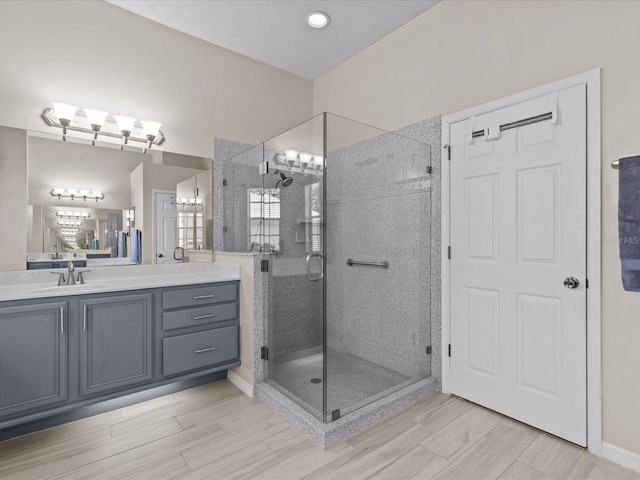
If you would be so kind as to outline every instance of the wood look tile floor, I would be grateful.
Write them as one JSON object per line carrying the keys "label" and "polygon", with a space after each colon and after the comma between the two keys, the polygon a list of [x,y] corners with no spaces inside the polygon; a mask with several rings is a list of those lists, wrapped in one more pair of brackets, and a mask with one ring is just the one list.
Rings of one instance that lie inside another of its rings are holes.
{"label": "wood look tile floor", "polygon": [[324,452],[258,402],[247,397],[226,380],[170,395],[0,443],[0,479],[133,479],[138,480],[189,479],[259,479],[263,480],[314,479],[439,479],[640,480],[640,475],[596,457],[576,446],[461,399],[441,394],[435,394]]}

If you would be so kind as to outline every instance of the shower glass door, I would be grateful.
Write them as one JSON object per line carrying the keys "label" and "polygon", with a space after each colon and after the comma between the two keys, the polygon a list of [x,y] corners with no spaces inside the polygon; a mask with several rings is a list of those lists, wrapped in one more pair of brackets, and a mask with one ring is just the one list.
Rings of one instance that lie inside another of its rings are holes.
{"label": "shower glass door", "polygon": [[410,130],[392,133],[327,113],[326,128],[325,212],[326,234],[325,256],[326,262],[325,344],[326,380],[325,422],[335,420],[430,375],[431,371],[430,341],[431,257],[431,158],[429,145],[413,139],[424,132]]}
{"label": "shower glass door", "polygon": [[263,160],[268,163],[268,171],[262,170],[262,187],[249,193],[251,232],[260,233],[260,249],[269,259],[267,343],[269,351],[266,376],[268,382],[320,420],[325,419],[326,373],[326,360],[324,338],[324,201],[324,113],[264,143]]}

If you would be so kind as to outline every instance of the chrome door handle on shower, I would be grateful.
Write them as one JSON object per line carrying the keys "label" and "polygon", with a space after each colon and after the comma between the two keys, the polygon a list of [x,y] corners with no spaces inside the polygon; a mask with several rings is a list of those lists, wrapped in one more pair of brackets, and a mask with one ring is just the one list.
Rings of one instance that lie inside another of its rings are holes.
{"label": "chrome door handle on shower", "polygon": [[[312,252],[307,255],[307,269],[306,274],[307,278],[311,281],[318,281],[322,279],[324,275],[323,256],[318,252]],[[321,269],[322,267],[321,273],[317,274],[311,274],[311,261],[313,257],[320,257],[321,262]]]}

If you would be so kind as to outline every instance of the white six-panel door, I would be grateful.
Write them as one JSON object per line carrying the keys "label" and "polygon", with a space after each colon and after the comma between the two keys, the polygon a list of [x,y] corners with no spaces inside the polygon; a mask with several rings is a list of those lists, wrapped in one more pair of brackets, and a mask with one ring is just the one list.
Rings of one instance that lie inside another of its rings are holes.
{"label": "white six-panel door", "polygon": [[[586,444],[586,88],[580,85],[540,98],[451,125],[451,343],[450,386],[453,393],[580,445]],[[543,121],[501,132],[500,138],[486,141],[483,136],[469,141],[470,131],[528,118],[547,110],[557,110],[556,119]],[[564,283],[571,276],[580,282],[576,288],[567,288]]]}
{"label": "white six-panel door", "polygon": [[175,193],[155,192],[155,214],[156,212],[155,227],[156,255],[155,264],[179,263],[174,258],[174,250],[177,245],[177,214],[175,200]]}

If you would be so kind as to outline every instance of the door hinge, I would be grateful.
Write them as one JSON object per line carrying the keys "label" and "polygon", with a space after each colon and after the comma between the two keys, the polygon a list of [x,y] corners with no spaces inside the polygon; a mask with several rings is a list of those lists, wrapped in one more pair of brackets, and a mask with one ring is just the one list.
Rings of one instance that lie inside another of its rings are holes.
{"label": "door hinge", "polygon": [[426,354],[429,355],[432,353],[432,346],[427,346],[426,349]]}
{"label": "door hinge", "polygon": [[451,246],[448,246],[447,251],[448,258],[450,261],[451,257]]}
{"label": "door hinge", "polygon": [[259,175],[264,176],[262,175],[266,175],[269,171],[269,166],[268,161],[263,161],[265,162],[261,162],[259,166]]}
{"label": "door hinge", "polygon": [[222,180],[222,185],[225,186],[227,185],[227,180],[225,179]]}
{"label": "door hinge", "polygon": [[447,158],[450,162],[451,158],[451,146],[449,145],[444,145],[443,148],[447,150]]}
{"label": "door hinge", "polygon": [[428,166],[427,168],[426,166],[426,170],[427,174],[431,174],[433,173],[433,169],[432,166]]}
{"label": "door hinge", "polygon": [[339,409],[332,411],[332,421],[335,421],[339,419],[341,415],[340,411]]}
{"label": "door hinge", "polygon": [[261,272],[267,272],[269,271],[268,268],[269,267],[268,260],[264,259],[262,260],[261,261]]}
{"label": "door hinge", "polygon": [[448,344],[448,356],[451,357],[451,344]]}
{"label": "door hinge", "polygon": [[223,228],[223,233],[227,233],[228,231],[228,229],[225,225]]}
{"label": "door hinge", "polygon": [[260,358],[264,360],[268,360],[269,358],[269,352],[268,347],[264,346],[262,346],[260,350]]}
{"label": "door hinge", "polygon": [[589,287],[589,280],[587,279],[585,279],[585,288],[588,289]]}

